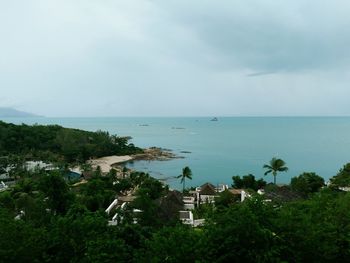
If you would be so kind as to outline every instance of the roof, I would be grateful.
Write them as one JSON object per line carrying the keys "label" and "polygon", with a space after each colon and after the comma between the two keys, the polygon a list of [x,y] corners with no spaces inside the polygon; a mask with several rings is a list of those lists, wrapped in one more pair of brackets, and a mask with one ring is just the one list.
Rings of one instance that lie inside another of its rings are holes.
{"label": "roof", "polygon": [[171,191],[169,191],[166,197],[166,199],[171,200],[178,203],[179,204],[183,204],[183,196],[179,191],[175,190]]}
{"label": "roof", "polygon": [[243,190],[244,189],[236,189],[230,188],[232,189],[228,189],[228,191],[235,195],[241,195],[241,194]]}
{"label": "roof", "polygon": [[118,196],[118,200],[120,200],[122,202],[130,202],[135,201],[133,200],[137,197],[133,196]]}
{"label": "roof", "polygon": [[289,187],[285,186],[280,186],[282,187],[276,186],[272,187],[274,188],[265,188],[265,197],[269,199],[271,199],[275,201],[280,201],[284,202],[297,200],[302,198],[302,197],[299,193],[292,191]]}
{"label": "roof", "polygon": [[183,209],[183,206],[182,195],[180,192],[176,191],[169,191],[166,196],[164,196],[154,201],[158,204],[158,208],[156,212],[159,219],[160,218],[161,218],[166,221],[173,220],[178,217],[178,212]]}
{"label": "roof", "polygon": [[215,195],[217,194],[215,190],[215,186],[211,185],[213,184],[207,183],[203,185],[202,185],[200,189],[199,194],[204,195]]}
{"label": "roof", "polygon": [[214,189],[215,189],[215,186],[212,184],[208,182],[204,184],[199,188],[207,187],[205,186],[209,186]]}
{"label": "roof", "polygon": [[169,191],[166,196],[164,196],[158,199],[157,201],[160,205],[162,207],[165,209],[170,209],[170,207],[182,207],[183,205],[182,195],[179,191],[173,190],[174,191]]}

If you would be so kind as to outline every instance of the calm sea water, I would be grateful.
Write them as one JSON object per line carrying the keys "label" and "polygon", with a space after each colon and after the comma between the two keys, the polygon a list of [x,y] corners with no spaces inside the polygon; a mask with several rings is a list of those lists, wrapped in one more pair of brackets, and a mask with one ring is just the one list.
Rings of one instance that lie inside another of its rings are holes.
{"label": "calm sea water", "polygon": [[[177,159],[169,161],[138,161],[128,165],[133,168],[148,172],[157,178],[169,178],[168,182],[172,187],[180,188],[179,180],[170,178],[180,174],[183,167],[189,166],[193,173],[193,180],[188,182],[187,186],[195,186],[209,181],[215,184],[224,183],[231,184],[233,175],[243,175],[251,173],[258,178],[264,177],[267,181],[272,181],[272,176],[263,177],[264,171],[261,167],[275,156],[281,158],[286,161],[289,171],[278,175],[277,183],[289,183],[291,177],[296,176],[305,171],[314,172],[327,179],[335,175],[344,164],[350,161],[350,117],[227,117],[215,122],[209,120],[212,118],[50,118],[2,119],[7,122],[34,124],[56,124],[93,131],[100,130],[106,130],[113,134],[124,136],[129,135],[133,137],[132,142],[141,147],[156,146],[171,149],[176,153],[185,157],[184,159]],[[183,151],[191,153],[181,153]]]}

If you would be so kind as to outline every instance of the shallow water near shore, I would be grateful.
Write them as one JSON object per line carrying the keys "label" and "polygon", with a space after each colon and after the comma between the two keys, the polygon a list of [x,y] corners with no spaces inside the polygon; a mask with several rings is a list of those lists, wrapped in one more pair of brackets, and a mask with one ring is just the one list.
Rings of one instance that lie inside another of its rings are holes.
{"label": "shallow water near shore", "polygon": [[[305,171],[315,172],[327,180],[338,172],[341,167],[350,160],[350,117],[232,117],[218,118],[218,121],[211,121],[211,117],[171,118],[116,118],[2,118],[5,122],[33,124],[57,124],[67,127],[76,128],[93,131],[104,130],[122,136],[133,136],[132,143],[143,148],[154,146],[171,149],[177,154],[186,158],[167,161],[137,161],[127,164],[131,168],[148,172],[153,176],[160,179],[166,179],[172,188],[181,188],[179,181],[173,178],[180,174],[183,167],[189,166],[193,173],[193,180],[185,182],[187,186],[196,186],[208,181],[214,184],[224,183],[231,184],[233,175],[243,175],[251,173],[258,178],[264,177],[262,166],[275,156],[285,160],[290,170],[286,173],[280,173],[277,178],[277,183],[289,183],[291,177],[296,176]],[[268,176],[263,178],[271,183],[273,176]]]}

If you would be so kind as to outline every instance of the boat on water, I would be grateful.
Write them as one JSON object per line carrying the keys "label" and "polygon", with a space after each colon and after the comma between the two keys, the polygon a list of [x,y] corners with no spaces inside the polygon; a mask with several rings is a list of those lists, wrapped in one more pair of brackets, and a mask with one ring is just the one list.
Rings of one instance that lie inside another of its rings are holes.
{"label": "boat on water", "polygon": [[218,119],[219,118],[215,117],[210,120],[212,121],[218,121]]}

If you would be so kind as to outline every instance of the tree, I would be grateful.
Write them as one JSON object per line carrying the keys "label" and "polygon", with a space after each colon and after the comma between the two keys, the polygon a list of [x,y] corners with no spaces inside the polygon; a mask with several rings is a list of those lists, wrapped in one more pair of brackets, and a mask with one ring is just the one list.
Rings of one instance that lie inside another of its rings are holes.
{"label": "tree", "polygon": [[288,171],[288,167],[284,166],[287,164],[281,159],[278,159],[275,157],[270,160],[269,164],[265,164],[263,167],[264,169],[268,169],[267,170],[264,174],[265,175],[272,173],[272,174],[274,178],[274,184],[276,184],[276,177],[278,172],[284,172]]}
{"label": "tree", "polygon": [[228,207],[232,204],[238,201],[238,199],[237,195],[232,194],[230,191],[226,190],[220,193],[219,192],[219,196],[215,198],[215,207],[219,208],[224,207],[224,208]]}
{"label": "tree", "polygon": [[162,197],[166,189],[163,187],[162,183],[152,177],[148,177],[140,184],[138,189],[136,193],[136,198],[131,204],[130,208],[135,208],[140,210],[143,212],[138,212],[133,215],[138,219],[138,223],[143,226],[153,227],[158,226],[162,224],[161,220],[158,215],[159,207],[159,202],[156,202],[156,200]]}
{"label": "tree", "polygon": [[332,185],[339,187],[346,187],[350,186],[350,163],[345,164],[343,167],[338,173],[338,174],[330,179]]}
{"label": "tree", "polygon": [[198,246],[198,242],[202,236],[202,231],[197,231],[193,229],[183,225],[178,225],[174,227],[165,227],[154,233],[151,238],[145,241],[145,248],[140,251],[139,256],[134,262],[170,262],[174,263],[179,262],[200,262],[201,255],[199,253]]}
{"label": "tree", "polygon": [[[94,258],[94,254],[99,252],[95,250],[91,250],[91,246],[97,245],[96,249],[100,249],[101,259],[107,251],[107,254],[109,249],[110,248],[102,249],[101,246],[96,244],[103,239],[106,241],[106,246],[109,247],[112,240],[112,238],[107,236],[109,231],[106,218],[104,217],[103,213],[93,212],[89,212],[85,207],[76,204],[71,207],[65,216],[60,215],[53,217],[49,229],[49,240],[47,241],[46,262],[113,262],[116,260],[106,261],[101,261]],[[116,247],[116,251],[119,252],[119,248]],[[90,258],[91,261],[87,260],[86,257]]]}
{"label": "tree", "polygon": [[1,262],[47,262],[44,258],[46,247],[48,240],[47,230],[43,227],[35,228],[33,225],[22,220],[14,220],[13,215],[4,209],[0,208],[0,254]]}
{"label": "tree", "polygon": [[326,189],[314,195],[310,199],[287,203],[281,206],[274,219],[274,233],[276,233],[283,248],[281,250],[283,262],[343,262],[347,261],[350,255],[350,249],[349,251],[350,241],[348,236],[350,225],[350,195],[332,191]]}
{"label": "tree", "polygon": [[73,198],[73,194],[69,190],[68,186],[59,172],[55,171],[46,175],[45,175],[40,179],[39,184],[39,188],[45,195],[48,199],[47,200],[48,205],[52,212],[60,214],[64,214],[68,209],[71,203]]}
{"label": "tree", "polygon": [[305,172],[303,173],[297,177],[293,177],[291,180],[291,186],[292,190],[296,191],[305,196],[311,193],[317,192],[323,185],[324,187],[324,179],[316,174],[314,173],[309,173]]}
{"label": "tree", "polygon": [[133,213],[133,217],[138,219],[137,220],[138,224],[145,227],[156,227],[161,225],[161,223],[158,217],[156,216],[157,214],[158,207],[154,199],[153,200],[149,194],[149,189],[145,188],[141,188],[137,190],[137,195],[133,202],[132,202],[130,207],[132,212],[135,208],[142,211],[139,212]]}
{"label": "tree", "polygon": [[261,200],[255,199],[250,202],[234,205],[214,216],[212,221],[208,221],[204,228],[203,238],[199,242],[199,247],[202,250],[200,254],[204,257],[202,262],[282,262],[279,258],[279,245],[278,238],[272,229],[270,219],[273,218],[273,210]]}
{"label": "tree", "polygon": [[181,174],[176,178],[181,178],[181,183],[183,183],[183,193],[185,189],[185,182],[186,178],[192,180],[192,173],[191,169],[187,166],[186,167],[182,169],[182,174]]}
{"label": "tree", "polygon": [[237,189],[244,188],[248,189],[252,189],[256,191],[266,186],[266,181],[265,181],[262,179],[256,180],[254,175],[250,174],[246,175],[245,174],[242,178],[239,176],[233,176],[232,178],[233,182],[232,187]]}

